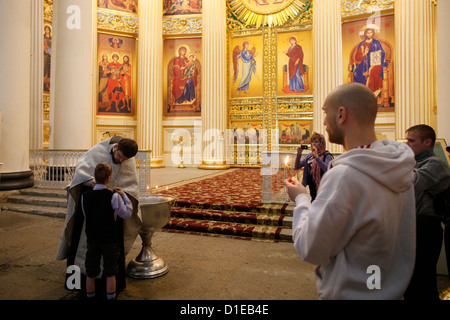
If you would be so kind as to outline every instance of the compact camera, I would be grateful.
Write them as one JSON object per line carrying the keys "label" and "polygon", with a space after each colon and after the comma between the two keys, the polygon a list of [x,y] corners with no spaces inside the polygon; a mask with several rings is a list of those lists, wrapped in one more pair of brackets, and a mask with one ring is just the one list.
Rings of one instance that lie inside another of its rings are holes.
{"label": "compact camera", "polygon": [[305,149],[305,150],[309,148],[309,146],[307,145],[302,144],[300,147],[301,149]]}

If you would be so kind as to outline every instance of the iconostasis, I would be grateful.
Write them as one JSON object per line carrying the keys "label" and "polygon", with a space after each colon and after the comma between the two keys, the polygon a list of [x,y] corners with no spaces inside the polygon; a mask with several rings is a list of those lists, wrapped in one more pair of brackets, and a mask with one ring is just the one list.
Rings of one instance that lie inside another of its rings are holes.
{"label": "iconostasis", "polygon": [[[230,0],[228,4],[228,64],[229,96],[228,122],[235,135],[229,148],[229,156],[242,166],[257,166],[261,159],[254,160],[262,143],[266,143],[270,151],[282,154],[296,153],[297,148],[302,144],[309,144],[313,132],[314,76],[314,56],[325,53],[313,52],[313,37],[312,33],[313,1],[302,1],[278,0],[268,1]],[[378,139],[395,139],[394,59],[395,32],[394,27],[393,1],[341,1],[342,15],[342,47],[344,83],[359,82],[369,86],[378,100],[379,112],[376,128]],[[265,141],[256,140],[259,146],[252,145],[252,136],[258,133],[263,128]],[[370,38],[371,46],[363,44]]]}
{"label": "iconostasis", "polygon": [[[234,0],[228,2],[228,85],[229,107],[228,111],[229,125],[236,137],[228,149],[229,155],[238,166],[258,166],[261,161],[257,156],[261,154],[261,149],[265,143],[269,152],[283,152],[296,149],[300,144],[309,144],[313,129],[313,80],[312,1],[256,1]],[[259,139],[250,139],[255,134]]]}
{"label": "iconostasis", "polygon": [[[309,144],[314,128],[314,57],[321,53],[313,52],[313,0],[227,0],[227,143],[228,157],[232,166],[260,166],[261,150],[280,152],[294,152],[300,144]],[[202,101],[202,0],[163,0],[163,77],[163,117],[162,121],[164,158],[169,162],[172,151],[182,140],[187,151],[194,153],[195,133],[201,123]],[[139,0],[97,0],[97,42],[96,51],[97,73],[95,135],[98,142],[116,134],[137,139],[137,73],[139,37]],[[380,138],[395,139],[395,60],[394,0],[341,0],[342,16],[343,83],[360,82],[369,86],[377,97],[380,111],[377,121],[377,133]],[[49,12],[44,19],[44,127],[44,146],[48,144],[48,111],[50,84],[51,42],[51,1],[45,0],[45,12]],[[371,47],[364,43],[371,39]]]}

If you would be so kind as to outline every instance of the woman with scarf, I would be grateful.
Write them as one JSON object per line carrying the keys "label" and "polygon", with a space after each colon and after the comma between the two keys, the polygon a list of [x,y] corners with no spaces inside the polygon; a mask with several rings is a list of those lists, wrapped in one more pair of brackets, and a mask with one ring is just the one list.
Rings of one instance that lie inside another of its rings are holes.
{"label": "woman with scarf", "polygon": [[304,168],[302,185],[309,186],[310,194],[313,201],[316,197],[318,188],[320,184],[321,178],[328,169],[328,164],[333,158],[332,154],[326,150],[326,144],[324,136],[318,133],[314,133],[311,138],[311,152],[302,161],[301,158],[303,149],[299,146],[295,162],[295,169],[298,170]]}

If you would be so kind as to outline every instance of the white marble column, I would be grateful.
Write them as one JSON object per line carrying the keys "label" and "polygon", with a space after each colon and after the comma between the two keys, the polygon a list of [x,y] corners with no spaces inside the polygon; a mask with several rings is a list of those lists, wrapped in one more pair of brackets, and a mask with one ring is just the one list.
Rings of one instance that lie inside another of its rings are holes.
{"label": "white marble column", "polygon": [[0,27],[2,31],[0,57],[2,64],[0,83],[0,110],[2,114],[2,122],[0,128],[1,143],[0,148],[1,177],[0,184],[0,190],[18,189],[33,186],[29,164],[29,153],[30,143],[29,139],[30,119],[30,88],[31,66],[31,24],[32,0],[13,1],[7,0],[0,0]]}
{"label": "white marble column", "polygon": [[314,130],[324,135],[327,142],[327,149],[331,152],[342,152],[343,150],[341,146],[329,142],[325,127],[323,123],[324,119],[324,115],[322,107],[328,93],[335,88],[343,83],[343,73],[342,42],[341,13],[341,0],[322,0],[313,2],[313,45],[314,59],[313,63],[314,73],[313,87],[314,103],[314,123],[313,121]]}
{"label": "white marble column", "polygon": [[86,0],[55,0],[53,10],[52,55],[51,76],[52,82],[50,95],[50,140],[49,144],[51,149],[88,149],[94,144],[93,131],[93,115],[95,111],[94,94],[95,87],[94,80],[94,47],[96,32],[96,21],[95,16],[96,1]]}
{"label": "white marble column", "polygon": [[30,117],[30,149],[43,149],[43,67],[43,26],[44,18],[43,14],[44,10],[44,0],[32,0],[31,26],[32,30],[31,61],[31,94]]}
{"label": "white marble column", "polygon": [[225,169],[230,167],[226,163],[226,127],[227,111],[226,80],[226,54],[227,50],[226,43],[226,1],[204,0],[202,10],[203,14],[202,55],[203,58],[202,69],[202,163],[198,167],[202,169]]}
{"label": "white marble column", "polygon": [[432,126],[435,121],[435,117],[433,114],[433,107],[435,104],[434,88],[433,87],[435,73],[433,69],[433,41],[432,0],[395,0],[395,31],[396,45],[395,64],[396,139],[404,139],[406,130],[413,125],[422,124],[426,124]]}
{"label": "white marble column", "polygon": [[138,144],[140,150],[152,150],[151,167],[156,168],[165,167],[163,155],[163,143],[162,120],[163,103],[162,88],[163,71],[162,66],[163,62],[162,41],[162,1],[146,0],[139,1],[139,22],[138,75],[138,86],[137,90],[138,98],[137,108],[138,120]]}
{"label": "white marble column", "polygon": [[438,138],[445,138],[448,145],[450,142],[450,72],[450,38],[449,34],[450,28],[450,21],[449,17],[450,11],[450,1],[446,0],[438,0],[437,3],[437,76],[436,80],[437,100],[437,134]]}

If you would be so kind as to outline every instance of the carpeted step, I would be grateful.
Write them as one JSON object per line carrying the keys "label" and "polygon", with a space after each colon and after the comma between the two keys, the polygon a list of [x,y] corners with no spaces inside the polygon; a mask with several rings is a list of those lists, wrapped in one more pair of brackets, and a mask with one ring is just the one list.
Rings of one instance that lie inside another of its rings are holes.
{"label": "carpeted step", "polygon": [[214,210],[179,207],[172,207],[171,212],[172,217],[193,219],[198,220],[204,220],[226,222],[250,224],[285,227],[292,227],[292,218],[279,214],[267,214],[248,212],[225,211],[221,210]]}
{"label": "carpeted step", "polygon": [[[244,203],[224,203],[216,202],[218,203],[197,201],[194,198],[190,201],[179,200],[175,197],[174,206],[180,207],[197,209],[218,210],[226,211],[249,212],[269,214],[285,214],[287,206],[286,204],[260,204],[256,205]],[[167,195],[172,196],[168,192]]]}
{"label": "carpeted step", "polygon": [[232,169],[207,177],[173,184],[159,190],[154,189],[150,191],[169,195],[175,199],[172,208],[172,218],[164,229],[180,232],[227,236],[245,239],[258,239],[291,241],[292,209],[288,203],[278,203],[268,204],[262,203],[262,178],[260,169]]}
{"label": "carpeted step", "polygon": [[262,240],[283,240],[281,236],[283,228],[279,227],[271,226],[248,224],[214,221],[189,219],[187,218],[180,218],[172,217],[164,228],[166,230],[174,230],[188,232],[215,234],[235,237]]}

